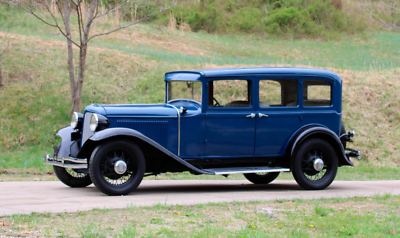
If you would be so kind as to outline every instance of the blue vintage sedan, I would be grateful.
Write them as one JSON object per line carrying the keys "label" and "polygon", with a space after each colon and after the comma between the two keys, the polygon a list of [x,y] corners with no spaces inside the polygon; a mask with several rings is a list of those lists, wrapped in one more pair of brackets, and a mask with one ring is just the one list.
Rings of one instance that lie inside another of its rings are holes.
{"label": "blue vintage sedan", "polygon": [[347,142],[351,142],[355,132],[346,133],[342,120],[342,80],[337,74],[323,70],[296,68],[227,68],[169,72],[165,74],[166,94],[164,104],[134,105],[102,105],[94,104],[87,107],[83,113],[73,112],[71,126],[60,129],[55,135],[62,137],[62,142],[54,148],[54,155],[46,155],[45,162],[53,166],[57,177],[65,184],[72,187],[85,187],[93,182],[98,189],[108,195],[128,194],[138,187],[144,176],[155,175],[167,172],[178,172],[189,171],[194,174],[225,175],[241,173],[254,184],[268,184],[278,177],[280,172],[292,172],[299,185],[305,189],[323,189],[329,186],[335,178],[338,166],[353,166],[350,157],[360,157],[360,152],[346,147]]}

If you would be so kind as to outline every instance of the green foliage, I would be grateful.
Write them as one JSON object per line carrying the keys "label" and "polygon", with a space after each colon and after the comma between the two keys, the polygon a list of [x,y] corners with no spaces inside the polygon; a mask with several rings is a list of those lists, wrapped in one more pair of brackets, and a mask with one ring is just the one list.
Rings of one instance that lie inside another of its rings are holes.
{"label": "green foliage", "polygon": [[[361,22],[340,9],[334,7],[331,0],[324,1],[316,0],[309,0],[295,1],[291,0],[281,1],[254,0],[250,1],[236,0],[201,0],[200,2],[194,1],[182,1],[171,9],[178,23],[184,22],[190,25],[191,29],[196,32],[203,30],[210,32],[230,33],[243,32],[255,32],[265,34],[299,38],[309,37],[313,38],[318,37],[322,37],[327,39],[340,37],[343,33],[352,34],[365,31],[365,23]],[[162,22],[166,23],[169,19],[164,16]]]}
{"label": "green foliage", "polygon": [[305,36],[314,37],[319,36],[325,38],[337,38],[336,34],[347,33],[351,34],[362,31],[365,29],[362,24],[357,26],[353,23],[355,19],[350,19],[347,13],[338,9],[331,5],[331,1],[325,1],[313,0],[304,6],[297,6],[294,4],[284,4],[276,2],[274,5],[275,9],[271,11],[269,16],[266,21],[266,31],[272,34],[285,35],[285,34],[296,38],[300,38]]}

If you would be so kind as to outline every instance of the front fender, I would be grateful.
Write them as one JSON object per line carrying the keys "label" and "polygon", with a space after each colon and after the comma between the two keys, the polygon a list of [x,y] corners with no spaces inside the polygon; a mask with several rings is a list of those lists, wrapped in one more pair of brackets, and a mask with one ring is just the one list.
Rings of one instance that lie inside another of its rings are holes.
{"label": "front fender", "polygon": [[[140,140],[154,147],[173,159],[182,164],[190,169],[202,174],[214,174],[199,169],[191,164],[182,159],[155,141],[141,133],[135,130],[128,128],[109,128],[96,133],[87,140],[93,142],[98,142],[115,137],[121,137],[119,136],[135,138]],[[85,151],[85,147],[91,144],[86,142],[84,146],[81,148],[81,152]]]}
{"label": "front fender", "polygon": [[55,134],[56,136],[60,136],[62,138],[62,142],[56,148],[55,146],[54,156],[61,158],[70,156],[71,150],[71,145],[75,142],[73,141],[72,140],[72,134],[78,131],[70,126],[58,130]]}
{"label": "front fender", "polygon": [[292,147],[291,150],[291,154],[289,155],[293,156],[299,147],[302,143],[304,141],[309,138],[314,137],[324,137],[328,139],[331,144],[332,142],[334,147],[337,152],[340,166],[341,165],[346,165],[353,166],[353,164],[346,155],[345,151],[339,137],[332,131],[326,128],[318,126],[314,127],[312,127],[307,129],[300,133],[294,142]]}

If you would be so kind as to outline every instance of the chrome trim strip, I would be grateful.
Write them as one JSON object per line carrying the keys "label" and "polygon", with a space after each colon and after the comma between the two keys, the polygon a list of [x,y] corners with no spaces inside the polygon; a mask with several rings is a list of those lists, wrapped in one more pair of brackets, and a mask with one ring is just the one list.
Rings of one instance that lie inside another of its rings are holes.
{"label": "chrome trim strip", "polygon": [[[49,155],[51,154],[46,154],[44,159],[46,164],[57,166],[65,168],[80,169],[87,169],[88,167],[87,163],[87,159],[83,159],[70,157],[58,158],[53,158]],[[67,161],[70,162],[74,163],[72,164],[68,163],[64,163]]]}
{"label": "chrome trim strip", "polygon": [[229,168],[225,168],[207,169],[203,169],[206,171],[210,172],[214,172],[215,175],[237,174],[255,173],[259,173],[278,172],[290,172],[290,169],[288,168],[265,168],[265,167],[261,169],[253,168],[236,168],[242,170],[230,170],[229,172]]}
{"label": "chrome trim strip", "polygon": [[175,109],[176,109],[178,117],[178,156],[180,156],[180,138],[181,134],[180,129],[181,129],[180,116],[181,116],[179,110],[176,106],[169,104],[165,104],[166,106],[170,106],[174,108]]}

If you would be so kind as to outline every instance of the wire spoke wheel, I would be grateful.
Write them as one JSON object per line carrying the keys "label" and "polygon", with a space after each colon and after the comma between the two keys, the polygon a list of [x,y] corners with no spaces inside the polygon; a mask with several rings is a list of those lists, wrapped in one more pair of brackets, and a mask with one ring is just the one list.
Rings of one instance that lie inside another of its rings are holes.
{"label": "wire spoke wheel", "polygon": [[53,169],[55,173],[59,180],[68,186],[73,187],[85,187],[93,183],[88,173],[80,172],[80,170],[68,168],[65,168],[57,166],[53,166]]}
{"label": "wire spoke wheel", "polygon": [[136,144],[126,141],[111,141],[98,146],[93,152],[90,160],[89,169],[90,177],[92,178],[93,182],[98,189],[104,193],[110,195],[121,195],[128,194],[134,190],[142,181],[145,171],[145,161],[143,153]]}
{"label": "wire spoke wheel", "polygon": [[301,145],[294,158],[292,162],[292,169],[293,175],[299,185],[306,189],[323,189],[329,186],[333,181],[336,175],[338,166],[338,161],[336,153],[334,149],[329,143],[324,140],[318,138],[314,138],[306,141]]}
{"label": "wire spoke wheel", "polygon": [[[328,161],[324,161],[324,156],[323,151],[317,149],[313,149],[308,152],[303,158],[302,165],[302,169],[305,176],[310,180],[316,181],[322,179],[325,175],[327,171],[327,167],[326,164],[330,162]],[[312,163],[318,159],[321,159],[324,163],[324,168],[323,166],[322,170],[318,171],[314,168],[314,163]]]}
{"label": "wire spoke wheel", "polygon": [[65,169],[68,174],[75,178],[80,178],[80,179],[84,178],[89,177],[89,174],[87,173],[79,172],[78,170],[69,168],[67,168]]}
{"label": "wire spoke wheel", "polygon": [[[101,163],[101,172],[105,181],[113,185],[121,185],[127,183],[131,179],[134,172],[136,171],[137,167],[132,155],[130,155],[127,151],[123,150],[113,150],[108,153],[104,158]],[[127,165],[127,170],[123,175],[116,173],[115,168],[115,163],[118,161],[124,161]]]}

